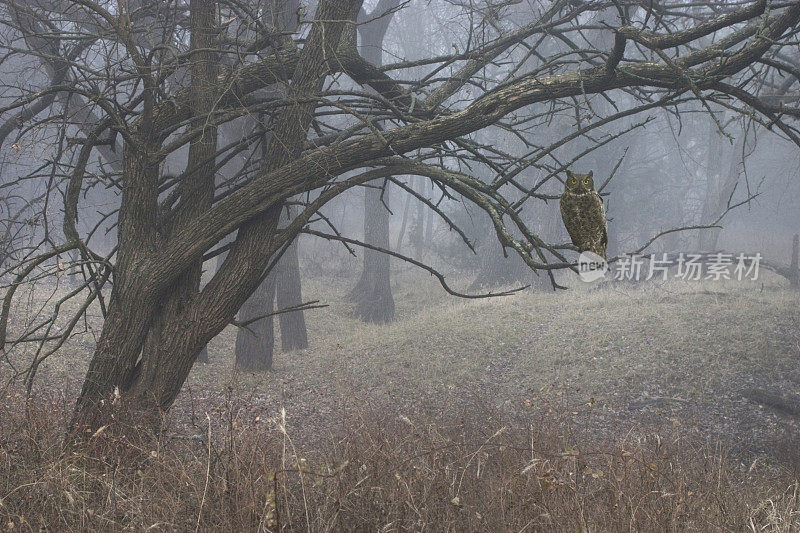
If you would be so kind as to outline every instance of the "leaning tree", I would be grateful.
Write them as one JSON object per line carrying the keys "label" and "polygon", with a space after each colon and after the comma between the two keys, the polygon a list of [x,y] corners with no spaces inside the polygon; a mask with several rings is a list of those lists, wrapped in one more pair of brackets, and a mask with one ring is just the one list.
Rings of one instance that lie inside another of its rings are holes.
{"label": "leaning tree", "polygon": [[[440,53],[379,64],[359,53],[356,27],[375,21],[359,19],[362,3],[320,0],[313,11],[298,7],[296,31],[281,30],[261,16],[275,1],[211,0],[132,1],[100,0],[2,0],[4,61],[36,64],[52,75],[7,76],[0,114],[23,148],[26,135],[46,131],[53,143],[29,174],[4,177],[4,185],[40,181],[50,207],[44,214],[60,224],[39,233],[38,248],[15,261],[0,314],[0,345],[6,351],[29,341],[38,346],[28,377],[42,360],[59,350],[92,304],[102,309],[103,323],[73,416],[75,432],[108,423],[110,405],[120,403],[151,420],[171,406],[203,346],[226,326],[237,322],[236,314],[302,232],[408,260],[438,277],[446,291],[457,294],[438,272],[422,262],[339,232],[325,212],[325,204],[355,188],[395,186],[414,196],[463,236],[440,203],[422,196],[400,176],[417,176],[432,182],[441,198],[468,202],[485,212],[500,244],[543,275],[572,266],[569,244],[546,242],[524,223],[527,201],[554,199],[555,175],[590,151],[648,123],[648,112],[679,113],[691,100],[707,110],[722,107],[751,115],[768,128],[800,145],[793,123],[800,110],[758,96],[764,83],[795,82],[799,71],[791,63],[800,15],[798,2],[707,2],[690,10],[680,2],[603,1],[399,3],[398,8],[439,10],[437,16],[464,27],[464,42]],[[16,324],[10,314],[18,287],[63,269],[80,269],[85,282],[55,303],[51,316],[33,324]],[[235,139],[220,140],[219,127],[246,119],[258,124]],[[560,148],[578,139],[590,139],[589,147],[567,160],[554,157]],[[163,172],[166,159],[185,153],[185,167],[177,176]],[[492,144],[495,129],[519,139],[514,151]],[[571,131],[549,129],[555,115],[574,114]],[[94,210],[86,199],[99,190],[116,205]],[[209,281],[201,281],[204,262],[224,256]],[[112,246],[97,247],[99,228],[111,229]],[[220,180],[219,171],[238,156],[245,162]],[[24,20],[35,20],[38,36],[25,35]],[[474,177],[472,168],[492,169],[490,179]]]}

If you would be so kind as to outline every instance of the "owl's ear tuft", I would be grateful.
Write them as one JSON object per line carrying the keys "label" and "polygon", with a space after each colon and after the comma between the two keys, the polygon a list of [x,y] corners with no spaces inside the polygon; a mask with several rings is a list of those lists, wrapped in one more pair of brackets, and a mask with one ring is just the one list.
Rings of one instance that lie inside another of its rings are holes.
{"label": "owl's ear tuft", "polygon": [[570,170],[566,170],[566,173],[567,177],[572,178],[574,177],[574,175]]}
{"label": "owl's ear tuft", "polygon": [[590,170],[590,171],[587,176],[588,178],[592,178],[593,176],[593,170]]}

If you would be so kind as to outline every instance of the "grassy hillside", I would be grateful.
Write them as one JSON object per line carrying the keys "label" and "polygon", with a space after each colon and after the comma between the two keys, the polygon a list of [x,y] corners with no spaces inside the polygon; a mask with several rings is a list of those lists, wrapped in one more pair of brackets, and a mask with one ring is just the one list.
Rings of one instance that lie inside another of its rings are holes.
{"label": "grassy hillside", "polygon": [[677,283],[642,285],[607,285],[592,291],[580,286],[569,292],[525,292],[509,297],[464,301],[445,296],[433,279],[405,278],[396,283],[398,321],[387,325],[367,325],[352,319],[342,297],[348,284],[306,283],[305,297],[331,303],[330,307],[308,313],[311,349],[275,355],[275,370],[264,376],[233,375],[231,368],[234,327],[213,341],[210,348],[212,364],[196,366],[188,385],[196,389],[222,390],[234,380],[238,389],[281,402],[291,412],[313,402],[318,412],[342,398],[358,397],[378,401],[389,397],[398,410],[456,406],[475,398],[516,413],[524,412],[536,399],[573,405],[593,404],[591,411],[599,412],[598,430],[617,422],[630,426],[662,416],[673,424],[689,423],[719,436],[735,434],[737,443],[763,450],[763,439],[785,437],[784,417],[748,399],[754,390],[766,390],[790,399],[800,393],[800,296],[776,283]]}
{"label": "grassy hillside", "polygon": [[[143,449],[127,431],[98,435],[89,450],[64,454],[59,435],[83,375],[99,322],[41,367],[32,403],[24,404],[16,385],[6,389],[0,419],[0,511],[3,521],[35,529],[60,523],[66,529],[172,529],[425,530],[743,530],[791,531],[800,526],[800,496],[797,422],[800,418],[800,296],[772,278],[759,283],[683,283],[577,286],[568,292],[528,291],[509,297],[465,301],[446,296],[433,279],[405,274],[395,277],[396,322],[384,325],[364,324],[352,318],[343,297],[352,281],[306,280],[303,295],[331,305],[308,313],[310,349],[275,355],[274,371],[259,375],[236,372],[232,366],[235,328],[229,328],[209,345],[210,363],[196,366],[166,423],[158,449]],[[27,310],[36,310],[44,295],[30,297]],[[30,353],[13,354],[18,367]]]}

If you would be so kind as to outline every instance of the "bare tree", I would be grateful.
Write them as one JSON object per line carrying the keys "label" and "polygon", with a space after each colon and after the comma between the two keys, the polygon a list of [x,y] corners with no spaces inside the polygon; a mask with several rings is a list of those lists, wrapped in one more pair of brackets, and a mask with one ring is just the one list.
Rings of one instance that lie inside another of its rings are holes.
{"label": "bare tree", "polygon": [[[380,323],[393,321],[395,308],[391,287],[389,256],[372,249],[365,249],[363,270],[359,280],[349,294],[350,299],[356,303],[356,315],[366,321]],[[388,180],[364,184],[364,242],[376,247],[389,249],[389,224],[390,214],[387,204],[389,200],[389,189],[386,185]],[[359,49],[360,55],[371,65],[379,68],[382,64],[383,42],[395,9],[399,4],[400,0],[382,0],[368,15],[362,8],[359,18],[362,23],[359,27],[361,42]],[[382,127],[381,122],[376,122],[376,127]]]}
{"label": "bare tree", "polygon": [[[274,349],[274,319],[272,315],[275,309],[275,297],[279,307],[295,307],[302,304],[302,292],[296,241],[292,241],[283,252],[274,272],[270,272],[255,292],[240,310],[239,319],[251,323],[248,327],[240,329],[237,335],[235,350],[236,363],[239,368],[250,371],[261,371],[271,369]],[[297,0],[282,2],[272,1],[262,9],[261,18],[280,31],[291,33],[296,31],[300,21],[298,11],[300,4]],[[281,343],[283,352],[308,347],[307,333],[303,311],[299,309],[288,313],[280,314]],[[272,140],[271,134],[265,131],[261,141],[262,158],[266,156],[268,147]],[[285,90],[278,85],[270,88],[280,94]],[[262,123],[272,120],[266,114],[262,114]]]}
{"label": "bare tree", "polygon": [[[24,342],[35,342],[38,350],[27,374],[63,344],[90,305],[103,302],[104,322],[75,411],[74,431],[109,423],[110,400],[117,392],[122,403],[151,421],[171,406],[201,348],[230,323],[253,326],[234,317],[299,234],[308,233],[406,260],[435,275],[449,293],[470,297],[450,287],[436,269],[401,253],[342,235],[325,215],[325,204],[355,187],[387,180],[413,195],[413,189],[396,176],[422,176],[435,186],[441,200],[420,199],[456,233],[464,235],[442,208],[441,202],[466,201],[485,212],[500,244],[534,270],[545,272],[574,267],[568,244],[547,242],[528,227],[521,215],[527,201],[555,198],[543,188],[576,159],[647,123],[624,121],[652,110],[676,112],[690,100],[747,112],[800,146],[798,131],[789,121],[800,117],[800,110],[759,96],[753,72],[766,76],[785,66],[780,53],[796,41],[800,4],[757,2],[730,10],[724,2],[709,3],[703,22],[649,5],[620,11],[618,25],[588,25],[614,44],[607,48],[577,44],[592,11],[615,9],[619,2],[554,2],[539,10],[531,22],[515,25],[500,15],[513,4],[482,5],[485,14],[476,19],[468,7],[447,4],[453,15],[481,21],[490,37],[446,53],[376,67],[360,55],[344,29],[355,25],[358,2],[320,1],[312,22],[301,24],[295,39],[259,18],[260,5],[236,1],[190,0],[188,13],[183,3],[146,3],[134,10],[125,3],[79,0],[68,5],[25,4],[48,28],[62,55],[73,53],[64,82],[19,87],[0,111],[7,118],[55,94],[77,95],[100,120],[86,133],[53,105],[24,119],[61,136],[60,151],[43,163],[49,175],[34,171],[26,179],[44,179],[64,204],[59,232],[50,232],[36,252],[16,262],[0,315],[0,344],[7,351]],[[26,330],[7,329],[16,289],[60,255],[75,251],[87,275],[84,286],[63,299],[84,297],[65,329],[52,329],[67,306],[57,305],[52,316]],[[115,214],[116,246],[104,255],[94,248],[93,234],[75,223],[89,216],[81,194],[95,182],[104,182],[120,196]],[[243,116],[265,116],[258,130],[230,143],[218,143],[217,127]],[[554,112],[566,109],[580,111],[573,130],[559,139],[542,134]],[[19,47],[20,27],[4,18],[10,38],[4,45],[9,54],[38,58],[52,55],[38,46]],[[116,138],[121,142],[122,164],[118,175],[95,162],[95,153]],[[497,129],[514,132],[524,149],[514,154],[486,142],[480,131]],[[239,153],[253,153],[252,163],[220,183],[215,180],[215,169]],[[567,162],[550,158],[562,145],[592,135],[591,146]],[[188,148],[187,168],[177,177],[162,174],[165,157]],[[550,38],[567,43],[568,51],[541,56],[537,46]],[[203,262],[226,254],[211,280],[200,285]],[[469,170],[477,164],[492,169],[491,179],[476,179]],[[423,65],[428,72],[417,80],[404,79],[404,71]],[[608,114],[594,113],[592,103],[599,98],[612,102]],[[284,226],[279,222],[289,203],[298,209]],[[522,173],[537,170],[533,186],[521,184]],[[354,89],[336,82],[341,73],[359,85]],[[137,40],[159,34],[158,44],[144,46]],[[696,46],[697,39],[714,34],[713,45]],[[178,80],[173,74],[186,65],[191,75]],[[286,90],[266,93],[261,89],[277,85]],[[6,0],[4,9],[13,10],[20,3]]]}

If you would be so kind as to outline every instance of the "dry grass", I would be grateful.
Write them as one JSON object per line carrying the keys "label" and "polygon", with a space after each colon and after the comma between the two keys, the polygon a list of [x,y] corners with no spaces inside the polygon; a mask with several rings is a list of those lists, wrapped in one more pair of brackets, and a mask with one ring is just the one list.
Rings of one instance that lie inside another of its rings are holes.
{"label": "dry grass", "polygon": [[26,412],[19,399],[9,398],[2,428],[5,437],[0,446],[0,516],[5,529],[23,530],[274,531],[280,530],[441,531],[792,531],[800,527],[800,496],[797,484],[787,476],[769,477],[756,465],[749,469],[732,468],[719,447],[695,446],[675,434],[598,444],[566,425],[556,411],[524,427],[481,405],[472,405],[472,416],[452,419],[393,417],[365,406],[341,422],[341,430],[309,454],[296,449],[286,416],[269,419],[251,418],[233,413],[234,422],[217,431],[215,422],[227,420],[240,404],[228,402],[210,413],[206,433],[190,439],[174,439],[144,448],[124,432],[108,429],[94,436],[85,449],[64,451],[58,435],[64,419],[63,400],[37,397]]}
{"label": "dry grass", "polygon": [[[607,286],[589,292],[582,285],[567,293],[529,292],[503,299],[460,301],[445,296],[431,279],[403,275],[395,277],[398,320],[390,325],[365,325],[352,318],[342,298],[351,281],[306,280],[303,295],[332,305],[307,314],[312,348],[275,356],[275,370],[264,375],[237,374],[232,368],[233,327],[210,343],[211,364],[197,365],[166,424],[160,444],[142,447],[134,433],[111,427],[94,438],[90,448],[65,452],[59,443],[65,419],[92,349],[92,333],[78,338],[41,368],[35,399],[26,405],[10,387],[0,409],[0,523],[22,529],[193,530],[450,530],[457,531],[616,530],[675,531],[679,530],[790,531],[798,529],[798,421],[749,401],[742,391],[761,389],[791,397],[800,382],[800,298],[771,279],[755,284],[651,284],[643,286]],[[39,296],[33,294],[26,308],[37,309]],[[27,355],[11,354],[19,364]]]}
{"label": "dry grass", "polygon": [[[569,293],[527,292],[513,297],[474,301],[455,300],[440,294],[433,279],[400,279],[395,290],[399,319],[390,325],[368,325],[351,318],[340,296],[349,285],[306,283],[307,298],[318,298],[333,305],[309,315],[311,349],[275,356],[275,371],[265,376],[238,375],[235,379],[237,390],[297,413],[312,405],[319,421],[325,419],[342,397],[385,398],[402,413],[458,404],[465,395],[476,391],[494,407],[514,411],[525,410],[527,402],[545,392],[562,397],[564,405],[582,405],[594,397],[596,414],[590,421],[598,431],[624,431],[654,417],[656,423],[681,424],[705,437],[732,439],[737,447],[766,449],[798,428],[747,400],[742,392],[756,387],[793,395],[800,381],[800,297],[767,279],[767,285],[738,283],[722,284],[673,283],[641,286],[610,286],[588,292],[579,287]],[[211,343],[212,364],[195,368],[188,384],[194,391],[222,390],[231,383],[232,342],[235,331],[232,327]]]}

